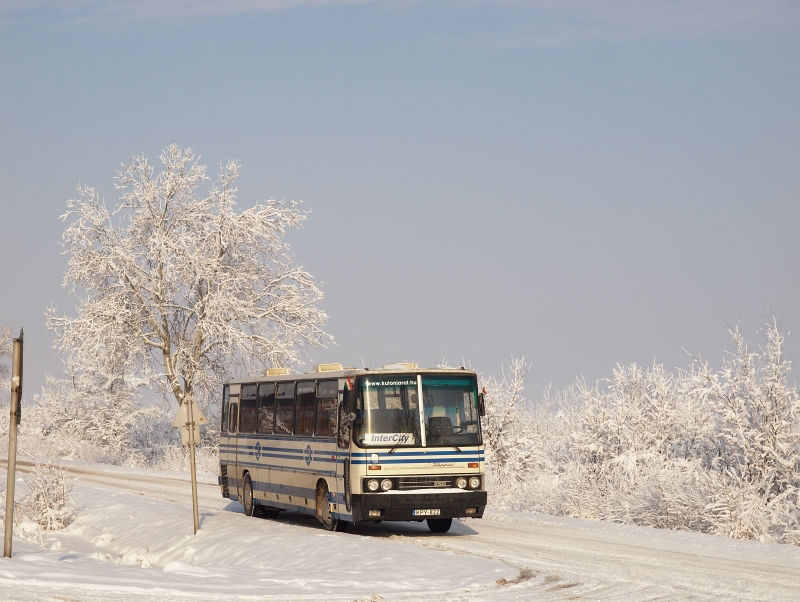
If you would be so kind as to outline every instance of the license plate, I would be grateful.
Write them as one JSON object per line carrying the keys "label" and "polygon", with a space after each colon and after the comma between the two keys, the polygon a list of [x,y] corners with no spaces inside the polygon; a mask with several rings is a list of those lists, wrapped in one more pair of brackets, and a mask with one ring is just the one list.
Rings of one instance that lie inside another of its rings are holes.
{"label": "license plate", "polygon": [[411,513],[415,516],[426,516],[441,515],[441,510],[439,509],[416,509]]}

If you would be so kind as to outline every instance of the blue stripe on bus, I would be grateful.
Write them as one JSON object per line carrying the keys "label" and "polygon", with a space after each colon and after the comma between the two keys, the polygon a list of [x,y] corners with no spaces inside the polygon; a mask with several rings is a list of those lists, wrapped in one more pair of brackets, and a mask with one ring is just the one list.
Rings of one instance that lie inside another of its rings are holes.
{"label": "blue stripe on bus", "polygon": [[[429,455],[433,456],[440,455],[452,455],[456,454],[460,455],[467,454],[483,454],[483,450],[477,449],[462,449],[461,453],[451,449],[447,449],[439,451],[428,450],[427,448],[419,448],[415,451],[396,451],[391,454],[391,456],[398,457],[421,455]],[[368,456],[372,453],[384,453],[388,454],[388,452],[376,450],[375,452],[365,451],[353,452],[353,455],[361,455]]]}
{"label": "blue stripe on bus", "polygon": [[[443,446],[437,446],[437,448],[421,447],[403,450],[397,449],[392,455],[405,455],[421,453],[436,454],[457,453],[454,449]],[[373,448],[360,448],[352,453],[362,453],[367,454],[384,449],[390,446],[378,447]],[[305,439],[290,440],[294,442],[322,444],[326,443],[333,444],[334,442],[323,441],[309,438]],[[265,440],[269,442],[291,441],[287,439],[283,440],[263,437],[254,439],[254,441],[259,442]],[[225,442],[220,442],[220,447],[236,447],[237,443]],[[295,448],[282,447],[272,447],[269,449],[292,449],[300,451],[305,449],[305,447]],[[343,450],[331,450],[331,453],[348,453],[347,450]],[[238,443],[239,447],[254,447],[254,445],[247,445],[242,443]],[[479,449],[468,449],[467,452],[473,452],[484,451]]]}
{"label": "blue stripe on bus", "polygon": [[[254,491],[261,491],[289,497],[308,499],[315,499],[316,495],[316,490],[297,486],[279,484],[261,481],[253,479],[251,474],[251,481]],[[343,493],[330,494],[330,502],[338,504],[345,504],[345,498]],[[236,478],[229,478],[229,487],[239,489],[242,484],[242,479]],[[258,498],[254,498],[259,505],[276,505],[281,503],[277,501],[263,500]]]}
{"label": "blue stripe on bus", "polygon": [[[397,459],[381,458],[378,463],[383,465],[412,464],[451,463],[461,463],[469,461],[484,461],[483,457],[479,455],[456,455],[452,456],[439,456],[435,458],[428,458],[422,457]],[[295,456],[279,454],[261,454],[261,458],[270,459],[280,459],[306,463],[302,456]],[[238,463],[242,464],[241,458],[254,458],[256,453],[239,451],[238,455],[238,459],[230,458],[225,458],[230,462],[238,461]],[[354,457],[350,460],[352,465],[364,465],[375,464],[368,458],[362,458]],[[342,462],[329,459],[330,458],[312,458],[311,463],[341,464]],[[258,466],[265,466],[267,465],[259,460],[252,464]]]}
{"label": "blue stripe on bus", "polygon": [[[427,448],[417,448],[416,450],[406,451],[394,451],[391,455],[397,457],[403,457],[421,455],[428,455],[432,456],[441,455],[452,455],[456,452],[460,455],[467,454],[478,454],[483,455],[484,451],[479,449],[471,450],[463,450],[459,454],[452,449],[431,450]],[[279,451],[285,453],[294,453],[301,454],[305,453],[305,448],[294,448],[262,446],[261,450]],[[263,437],[254,437],[254,439],[265,439],[268,441],[291,441],[304,442],[310,445],[310,443],[333,443],[333,441],[328,441],[312,439],[274,439]],[[255,449],[255,445],[248,445],[233,443],[220,443],[219,447],[234,450],[238,447],[240,449]],[[363,449],[352,453],[353,456],[361,455],[368,456],[372,453],[389,453],[377,447],[374,451],[367,449]],[[334,450],[330,450],[326,452],[312,448],[313,453],[323,453],[340,456],[347,456],[349,451]]]}
{"label": "blue stripe on bus", "polygon": [[260,463],[237,461],[238,466],[247,467],[258,468],[262,469],[266,468],[296,472],[308,473],[329,476],[337,476],[334,470],[323,470],[288,466],[284,465],[272,465]]}

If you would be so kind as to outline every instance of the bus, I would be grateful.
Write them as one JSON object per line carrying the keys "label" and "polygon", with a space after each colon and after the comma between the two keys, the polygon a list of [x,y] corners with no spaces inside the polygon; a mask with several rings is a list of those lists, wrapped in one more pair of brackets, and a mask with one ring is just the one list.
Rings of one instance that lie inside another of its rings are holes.
{"label": "bus", "polygon": [[353,523],[389,521],[425,521],[433,533],[447,533],[454,518],[482,518],[487,501],[484,458],[480,419],[484,414],[484,396],[478,392],[476,372],[464,369],[419,369],[414,363],[386,364],[380,370],[344,368],[339,364],[321,364],[308,373],[291,373],[281,368],[268,369],[263,377],[231,379],[223,384],[219,455],[220,463],[219,483],[223,497],[242,503],[246,515],[276,518],[282,510],[315,515],[326,530],[344,531]]}

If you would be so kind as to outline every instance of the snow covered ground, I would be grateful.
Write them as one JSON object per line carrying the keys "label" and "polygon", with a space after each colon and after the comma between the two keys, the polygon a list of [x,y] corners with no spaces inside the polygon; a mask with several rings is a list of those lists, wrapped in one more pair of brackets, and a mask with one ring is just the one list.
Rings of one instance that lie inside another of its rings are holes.
{"label": "snow covered ground", "polygon": [[380,523],[346,533],[328,533],[312,518],[286,514],[276,521],[244,517],[238,504],[221,498],[215,477],[203,476],[199,491],[202,530],[193,537],[188,475],[93,464],[64,462],[78,480],[72,494],[79,508],[79,522],[60,532],[38,532],[17,528],[12,559],[0,559],[0,600],[18,601],[177,600],[230,599],[333,600],[583,600],[800,600],[800,548],[710,536],[523,513],[489,511],[485,519],[456,522],[448,535],[434,535],[418,523]]}

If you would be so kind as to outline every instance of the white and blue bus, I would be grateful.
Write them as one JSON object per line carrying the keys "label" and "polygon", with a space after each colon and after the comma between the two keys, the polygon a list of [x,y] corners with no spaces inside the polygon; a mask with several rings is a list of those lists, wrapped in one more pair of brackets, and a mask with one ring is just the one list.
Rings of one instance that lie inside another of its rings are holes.
{"label": "white and blue bus", "polygon": [[426,521],[431,532],[448,532],[453,518],[481,518],[487,502],[480,418],[483,414],[483,396],[478,393],[476,373],[463,369],[421,369],[406,363],[386,365],[380,370],[342,368],[341,364],[322,364],[309,373],[290,374],[284,369],[269,369],[265,377],[233,379],[223,385],[220,445],[220,484],[223,496],[241,502],[246,514],[275,518],[281,510],[314,514],[326,529],[344,531],[349,524],[367,521]]}

